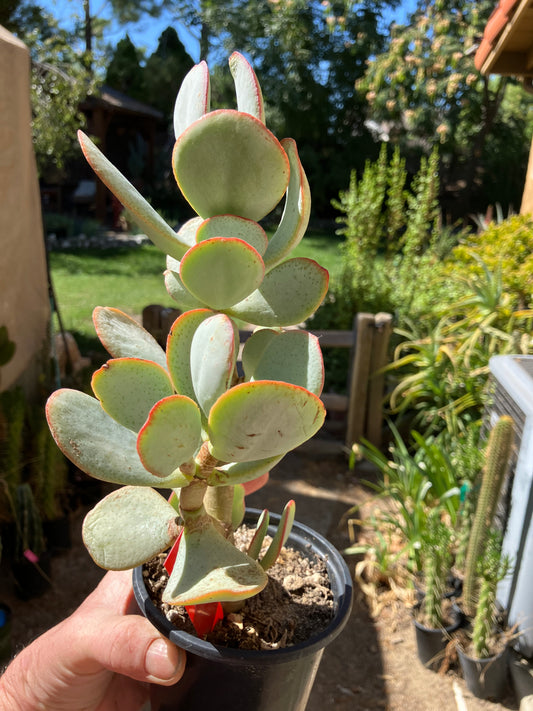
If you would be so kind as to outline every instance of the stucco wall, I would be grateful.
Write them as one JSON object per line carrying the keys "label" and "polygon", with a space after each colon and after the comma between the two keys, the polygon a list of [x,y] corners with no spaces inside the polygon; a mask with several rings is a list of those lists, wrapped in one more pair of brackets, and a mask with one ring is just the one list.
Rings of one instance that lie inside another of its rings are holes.
{"label": "stucco wall", "polygon": [[38,375],[38,363],[47,339],[50,314],[39,190],[30,127],[31,116],[30,101],[30,54],[22,42],[0,25],[0,325],[7,326],[10,339],[16,342],[16,355],[0,372],[0,389],[5,389],[17,381],[31,384]]}

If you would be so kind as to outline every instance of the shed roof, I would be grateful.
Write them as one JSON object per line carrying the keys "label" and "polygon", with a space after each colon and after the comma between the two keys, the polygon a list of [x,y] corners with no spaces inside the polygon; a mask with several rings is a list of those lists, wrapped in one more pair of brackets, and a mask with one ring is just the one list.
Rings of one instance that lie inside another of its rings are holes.
{"label": "shed roof", "polygon": [[490,17],[485,28],[482,40],[475,56],[475,66],[483,74],[495,74],[525,77],[533,77],[533,0],[500,0]]}

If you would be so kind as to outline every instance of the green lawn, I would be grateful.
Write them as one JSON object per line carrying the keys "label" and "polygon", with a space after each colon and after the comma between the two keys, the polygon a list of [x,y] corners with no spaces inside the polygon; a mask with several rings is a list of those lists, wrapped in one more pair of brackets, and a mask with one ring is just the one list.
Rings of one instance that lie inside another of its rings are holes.
{"label": "green lawn", "polygon": [[[51,252],[50,257],[52,280],[59,309],[65,329],[76,333],[77,340],[93,339],[94,333],[91,317],[94,307],[98,305],[116,307],[131,315],[139,315],[148,304],[175,305],[165,290],[162,274],[165,268],[165,256],[152,245],[140,247],[104,250],[80,250],[65,252]],[[294,251],[293,256],[313,258],[329,270],[333,280],[340,266],[339,238],[333,234],[309,233]]]}

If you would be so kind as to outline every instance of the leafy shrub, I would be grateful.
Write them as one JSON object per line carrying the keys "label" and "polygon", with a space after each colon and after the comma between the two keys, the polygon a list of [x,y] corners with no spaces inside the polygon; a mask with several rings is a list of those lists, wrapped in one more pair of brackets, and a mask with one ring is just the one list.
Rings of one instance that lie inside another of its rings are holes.
{"label": "leafy shrub", "polygon": [[484,231],[468,237],[464,242],[453,249],[449,265],[454,274],[466,276],[481,275],[483,270],[483,264],[492,272],[501,271],[502,287],[508,293],[513,304],[517,308],[522,309],[531,304],[533,296],[533,217],[529,215],[515,215],[498,224],[492,222]]}

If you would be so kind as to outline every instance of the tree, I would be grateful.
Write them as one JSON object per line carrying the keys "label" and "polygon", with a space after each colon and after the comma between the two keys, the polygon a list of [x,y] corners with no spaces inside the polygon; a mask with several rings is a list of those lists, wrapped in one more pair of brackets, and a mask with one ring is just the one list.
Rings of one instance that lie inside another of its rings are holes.
{"label": "tree", "polygon": [[181,42],[176,31],[173,27],[169,27],[161,34],[156,51],[147,59],[144,74],[145,96],[144,101],[158,109],[167,116],[171,117],[178,89],[186,74],[192,67],[194,63]]}
{"label": "tree", "polygon": [[444,170],[443,182],[450,186],[463,185],[461,208],[463,215],[472,205],[473,192],[480,190],[487,153],[507,90],[511,82],[505,77],[482,77],[474,67],[475,48],[495,4],[492,0],[420,0],[407,25],[392,25],[387,49],[370,60],[365,76],[358,83],[358,89],[365,93],[374,120],[389,125],[391,141],[401,144],[406,151],[428,154],[435,141],[441,144],[440,153]]}
{"label": "tree", "polygon": [[95,90],[96,82],[88,69],[87,55],[79,47],[78,38],[75,34],[59,27],[57,20],[43,10],[40,6],[26,0],[14,0],[1,22],[27,44],[30,51],[32,66],[31,82],[32,126],[33,138],[38,170],[41,176],[52,171],[57,174],[63,171],[66,161],[72,156],[77,154],[76,129],[85,126],[85,120],[79,109],[79,105],[89,92]]}
{"label": "tree", "polygon": [[118,42],[115,50],[106,72],[105,83],[111,87],[140,101],[145,101],[145,73],[141,63],[144,58],[142,52],[136,48],[127,33],[125,37]]}

